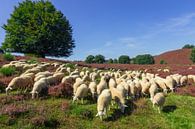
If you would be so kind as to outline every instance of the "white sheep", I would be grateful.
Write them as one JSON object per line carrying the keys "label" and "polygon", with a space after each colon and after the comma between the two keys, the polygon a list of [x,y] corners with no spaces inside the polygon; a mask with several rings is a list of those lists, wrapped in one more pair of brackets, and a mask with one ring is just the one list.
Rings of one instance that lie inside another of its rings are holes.
{"label": "white sheep", "polygon": [[153,108],[156,104],[158,106],[158,110],[160,114],[160,111],[162,108],[165,102],[165,97],[164,93],[160,92],[161,93],[156,93],[152,100],[153,106]]}
{"label": "white sheep", "polygon": [[91,83],[90,81],[89,88],[92,95],[92,98],[95,99],[95,95],[98,93],[96,93],[97,87],[97,85],[95,81],[92,81]]}
{"label": "white sheep", "polygon": [[180,85],[183,86],[187,85],[188,80],[187,76],[182,76],[180,79]]}
{"label": "white sheep", "polygon": [[32,99],[33,99],[37,96],[38,98],[39,93],[43,91],[43,90],[47,90],[48,86],[48,83],[46,78],[41,78],[40,80],[34,83],[32,91],[30,92],[32,95]]}
{"label": "white sheep", "polygon": [[97,112],[98,112],[96,116],[99,116],[101,120],[103,119],[103,115],[106,115],[107,117],[107,110],[109,105],[110,105],[112,97],[111,95],[111,91],[108,89],[104,89],[98,98],[97,103]]}
{"label": "white sheep", "polygon": [[56,74],[52,74],[54,75],[52,76],[56,78],[56,82],[60,82],[65,75],[63,74],[65,73],[54,73]]}
{"label": "white sheep", "polygon": [[106,77],[104,76],[102,76],[100,81],[98,85],[97,86],[97,94],[100,95],[103,90],[108,88],[106,80]]}
{"label": "white sheep", "polygon": [[158,91],[158,87],[156,83],[152,83],[149,89],[150,97],[151,101],[152,100],[154,96]]}
{"label": "white sheep", "polygon": [[13,89],[14,88],[26,89],[26,90],[31,87],[32,87],[33,83],[33,81],[31,77],[29,76],[18,76],[20,77],[16,77],[12,79],[10,83],[9,83],[7,88],[6,89],[6,94],[8,94],[8,91]]}
{"label": "white sheep", "polygon": [[86,84],[81,84],[83,85],[80,85],[77,89],[75,94],[73,98],[73,102],[74,102],[79,99],[81,99],[81,103],[83,104],[83,98],[87,96],[88,92],[88,88]]}

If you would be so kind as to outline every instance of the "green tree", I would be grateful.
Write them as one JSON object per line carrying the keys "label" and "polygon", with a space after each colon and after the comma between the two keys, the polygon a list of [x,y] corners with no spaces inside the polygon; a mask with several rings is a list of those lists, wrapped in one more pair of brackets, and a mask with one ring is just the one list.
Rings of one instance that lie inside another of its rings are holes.
{"label": "green tree", "polygon": [[153,56],[152,56],[149,54],[145,54],[143,55],[139,55],[135,57],[134,62],[136,64],[154,64],[154,60]]}
{"label": "green tree", "polygon": [[121,55],[118,60],[118,63],[123,64],[129,64],[130,63],[130,59],[128,55]]}
{"label": "green tree", "polygon": [[72,37],[72,28],[69,22],[62,12],[56,9],[53,4],[49,1],[43,1],[45,0],[36,1],[26,0],[22,2],[16,7],[16,5],[13,12],[11,15],[10,19],[7,20],[7,24],[2,25],[4,30],[5,28],[6,34],[2,47],[4,50],[8,50],[13,52],[30,53],[43,57],[48,56],[54,56],[58,57],[62,56],[66,57],[72,55],[72,50],[75,46]]}
{"label": "green tree", "polygon": [[85,62],[91,64],[89,63],[94,63],[94,61],[95,57],[92,55],[90,55],[86,57]]}
{"label": "green tree", "polygon": [[100,55],[96,55],[94,61],[94,62],[100,64],[105,63],[105,57],[104,56],[99,54]]}
{"label": "green tree", "polygon": [[113,61],[114,64],[117,64],[119,62],[117,61],[119,60],[115,59]]}
{"label": "green tree", "polygon": [[186,49],[184,48],[190,49],[195,47],[194,45],[187,44],[183,46],[182,49]]}
{"label": "green tree", "polygon": [[112,64],[113,63],[113,59],[111,57],[108,61],[109,64]]}
{"label": "green tree", "polygon": [[160,64],[166,64],[168,63],[164,60],[160,60]]}
{"label": "green tree", "polygon": [[195,48],[193,48],[191,52],[191,56],[190,58],[194,64],[195,62]]}

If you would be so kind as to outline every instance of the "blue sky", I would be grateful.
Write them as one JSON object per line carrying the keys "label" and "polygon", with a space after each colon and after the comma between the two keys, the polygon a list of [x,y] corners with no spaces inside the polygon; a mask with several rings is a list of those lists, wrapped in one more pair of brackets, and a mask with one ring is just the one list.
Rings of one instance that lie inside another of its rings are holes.
{"label": "blue sky", "polygon": [[[73,28],[73,35],[76,47],[74,50],[73,55],[66,59],[75,60],[83,60],[87,55],[92,54],[92,55],[101,54],[107,58],[117,58],[121,55],[125,54],[133,57],[139,54],[144,54],[149,53],[153,55],[157,55],[166,51],[181,48],[185,43],[195,44],[195,0],[49,0],[54,4],[57,9],[62,11],[69,20]],[[1,27],[6,22],[14,8],[14,6],[23,0],[1,0],[0,9],[0,23]],[[5,31],[0,27],[0,43],[3,42],[5,35]]]}

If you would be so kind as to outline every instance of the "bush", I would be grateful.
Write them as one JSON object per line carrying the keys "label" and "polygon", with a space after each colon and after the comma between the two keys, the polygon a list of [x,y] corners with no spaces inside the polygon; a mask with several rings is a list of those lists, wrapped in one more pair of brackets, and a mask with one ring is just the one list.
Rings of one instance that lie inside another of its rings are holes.
{"label": "bush", "polygon": [[38,58],[32,57],[31,59],[27,60],[27,63],[30,64],[34,64],[38,62],[37,59]]}
{"label": "bush", "polygon": [[15,72],[15,68],[13,67],[3,67],[5,68],[0,68],[0,73],[5,76],[10,76],[14,74]]}
{"label": "bush", "polygon": [[191,56],[190,58],[194,64],[195,62],[195,48],[193,48],[191,52]]}
{"label": "bush", "polygon": [[135,57],[134,62],[136,64],[154,64],[154,60],[153,56],[152,56],[149,54],[145,54],[143,55],[139,55]]}
{"label": "bush", "polygon": [[113,64],[113,59],[110,58],[108,61],[109,64]]}
{"label": "bush", "polygon": [[119,60],[115,59],[113,61],[114,64],[117,64],[119,62],[117,61]]}
{"label": "bush", "polygon": [[92,55],[90,55],[86,57],[85,62],[90,64],[93,63],[94,63],[94,58],[96,58]]}
{"label": "bush", "polygon": [[15,57],[10,53],[7,53],[3,54],[3,56],[4,60],[11,61],[15,60]]}
{"label": "bush", "polygon": [[69,67],[72,69],[75,69],[75,65],[70,63],[65,63],[67,64],[64,66]]}
{"label": "bush", "polygon": [[187,44],[183,46],[182,49],[188,48],[187,49],[195,48],[195,46],[193,45]]}
{"label": "bush", "polygon": [[121,55],[118,60],[118,63],[123,64],[129,64],[130,63],[130,59],[128,55]]}
{"label": "bush", "polygon": [[160,64],[166,64],[168,63],[163,60],[162,61],[161,59]]}

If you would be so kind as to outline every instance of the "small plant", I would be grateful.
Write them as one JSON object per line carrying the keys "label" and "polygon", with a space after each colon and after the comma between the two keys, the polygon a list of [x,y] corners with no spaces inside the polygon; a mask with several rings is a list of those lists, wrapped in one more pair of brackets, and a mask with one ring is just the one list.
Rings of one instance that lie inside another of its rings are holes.
{"label": "small plant", "polygon": [[71,69],[75,69],[75,65],[70,63],[68,63],[67,62],[66,67],[70,67]]}
{"label": "small plant", "polygon": [[15,68],[13,67],[3,67],[5,68],[0,68],[0,73],[5,76],[10,76],[14,74],[15,72]]}
{"label": "small plant", "polygon": [[35,126],[44,126],[45,122],[46,122],[46,118],[43,116],[37,116],[31,119],[31,123]]}
{"label": "small plant", "polygon": [[15,60],[15,57],[10,53],[7,53],[3,54],[3,56],[4,60],[11,61]]}
{"label": "small plant", "polygon": [[160,64],[166,64],[168,63],[163,60],[162,61],[161,59]]}
{"label": "small plant", "polygon": [[34,64],[38,62],[36,57],[32,57],[31,59],[27,60],[27,63],[30,64]]}

